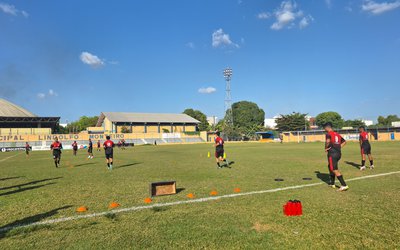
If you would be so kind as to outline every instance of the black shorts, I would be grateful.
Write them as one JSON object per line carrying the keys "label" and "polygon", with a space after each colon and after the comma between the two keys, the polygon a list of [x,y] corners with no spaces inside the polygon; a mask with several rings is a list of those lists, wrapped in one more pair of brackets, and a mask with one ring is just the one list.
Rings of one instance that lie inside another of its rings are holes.
{"label": "black shorts", "polygon": [[54,159],[62,157],[61,156],[61,151],[59,150],[53,150],[53,157]]}
{"label": "black shorts", "polygon": [[94,148],[90,147],[88,149],[88,153],[92,153],[93,149]]}
{"label": "black shorts", "polygon": [[74,147],[73,150],[76,151],[79,149],[76,147]]}
{"label": "black shorts", "polygon": [[29,154],[29,149],[26,149],[26,154]]}
{"label": "black shorts", "polygon": [[364,142],[361,146],[361,154],[364,155],[364,154],[367,155],[371,154],[371,147],[369,143],[365,144]]}
{"label": "black shorts", "polygon": [[112,153],[107,154],[106,152],[105,156],[107,160],[108,159],[113,158],[113,153]]}
{"label": "black shorts", "polygon": [[341,154],[337,153],[335,154],[328,154],[328,168],[330,172],[335,171],[333,170],[338,170],[338,163],[341,158]]}
{"label": "black shorts", "polygon": [[224,149],[217,149],[215,153],[215,157],[217,158],[221,158],[222,157],[223,159],[224,155]]}

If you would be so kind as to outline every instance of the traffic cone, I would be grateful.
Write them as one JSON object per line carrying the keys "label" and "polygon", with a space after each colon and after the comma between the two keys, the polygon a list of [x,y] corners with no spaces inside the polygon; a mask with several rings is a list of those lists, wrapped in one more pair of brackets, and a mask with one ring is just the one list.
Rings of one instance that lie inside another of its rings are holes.
{"label": "traffic cone", "polygon": [[223,157],[225,160],[227,157],[225,151]]}
{"label": "traffic cone", "polygon": [[210,158],[211,157],[211,153],[209,152],[208,151],[207,157]]}

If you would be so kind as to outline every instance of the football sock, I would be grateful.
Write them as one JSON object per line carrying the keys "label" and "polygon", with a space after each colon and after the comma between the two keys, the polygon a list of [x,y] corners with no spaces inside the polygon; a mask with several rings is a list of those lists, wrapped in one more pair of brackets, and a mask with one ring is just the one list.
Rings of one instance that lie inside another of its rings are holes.
{"label": "football sock", "polygon": [[347,186],[344,180],[342,175],[338,176],[337,177],[340,182],[342,186]]}
{"label": "football sock", "polygon": [[220,167],[220,163],[218,162],[217,161],[217,166]]}
{"label": "football sock", "polygon": [[373,165],[373,160],[370,160],[370,165]]}
{"label": "football sock", "polygon": [[330,175],[330,185],[334,185],[335,183],[335,175],[336,174],[332,173]]}
{"label": "football sock", "polygon": [[360,165],[365,166],[365,160],[362,160],[362,164]]}
{"label": "football sock", "polygon": [[110,167],[110,163],[107,163],[108,169]]}

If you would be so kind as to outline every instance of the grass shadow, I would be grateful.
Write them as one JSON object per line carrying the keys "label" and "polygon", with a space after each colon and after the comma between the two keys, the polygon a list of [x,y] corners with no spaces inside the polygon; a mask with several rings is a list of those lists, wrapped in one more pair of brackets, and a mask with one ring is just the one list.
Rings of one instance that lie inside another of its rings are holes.
{"label": "grass shadow", "polygon": [[184,188],[177,188],[176,191],[177,195],[178,194],[186,189]]}
{"label": "grass shadow", "polygon": [[87,162],[89,163],[85,163],[74,165],[74,167],[78,167],[88,165],[97,164],[94,162]]}
{"label": "grass shadow", "polygon": [[49,178],[33,181],[22,184],[15,185],[6,187],[0,188],[0,190],[5,190],[10,189],[17,188],[21,189],[21,187],[28,186],[28,185],[32,185],[47,181],[59,179],[64,178],[62,177],[57,177],[53,178]]}
{"label": "grass shadow", "polygon": [[345,161],[346,164],[354,167],[358,169],[360,169],[361,165],[354,162],[349,161]]}
{"label": "grass shadow", "polygon": [[137,162],[133,163],[130,163],[121,165],[116,167],[117,168],[123,168],[132,166],[140,164],[142,164],[142,162]]}
{"label": "grass shadow", "polygon": [[67,206],[60,207],[46,212],[31,216],[23,218],[23,219],[15,221],[0,227],[0,239],[6,237],[8,232],[14,229],[20,228],[29,224],[41,221],[42,220],[55,215],[57,214],[59,210],[63,210],[72,207],[71,205],[65,205]]}
{"label": "grass shadow", "polygon": [[15,179],[21,178],[24,176],[14,176],[16,177],[12,177],[0,178],[0,181],[10,180]]}
{"label": "grass shadow", "polygon": [[3,196],[14,194],[26,191],[35,189],[40,188],[46,186],[55,184],[55,182],[50,182],[52,183],[48,183],[40,185],[33,186],[29,187],[19,188],[15,190],[10,191],[3,193],[0,194],[0,197]]}
{"label": "grass shadow", "polygon": [[327,173],[322,173],[318,171],[313,172],[316,174],[316,177],[327,184],[329,184],[330,180],[330,175]]}

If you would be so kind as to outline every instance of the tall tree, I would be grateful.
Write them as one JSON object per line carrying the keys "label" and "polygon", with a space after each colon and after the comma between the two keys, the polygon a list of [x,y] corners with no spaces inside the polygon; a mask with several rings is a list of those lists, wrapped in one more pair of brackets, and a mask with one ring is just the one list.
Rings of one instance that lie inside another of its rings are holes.
{"label": "tall tree", "polygon": [[325,123],[330,122],[331,122],[334,128],[342,128],[344,124],[344,121],[339,113],[331,111],[327,112],[325,112],[321,113],[316,116],[316,122],[317,126],[322,127]]}
{"label": "tall tree", "polygon": [[280,117],[276,119],[276,126],[277,130],[282,131],[299,131],[304,130],[309,128],[309,123],[306,118],[307,114],[305,114],[297,112],[293,112],[293,113],[285,115],[280,115]]}
{"label": "tall tree", "polygon": [[205,114],[198,110],[195,110],[191,108],[187,109],[185,109],[183,113],[201,122],[200,123],[198,126],[199,130],[202,131],[208,131],[210,127]]}
{"label": "tall tree", "polygon": [[366,125],[365,122],[361,121],[363,120],[356,119],[354,120],[348,120],[344,121],[344,126],[346,127],[350,127],[357,128],[361,126],[365,126]]}
{"label": "tall tree", "polygon": [[379,116],[378,119],[378,126],[391,126],[392,122],[399,121],[400,121],[400,118],[396,115],[388,115],[386,118],[382,116]]}
{"label": "tall tree", "polygon": [[232,111],[233,119],[235,127],[236,127],[244,132],[254,127],[255,126],[263,126],[265,117],[265,113],[263,109],[259,108],[257,104],[252,102],[246,101],[239,101],[241,102],[237,102],[232,105]]}
{"label": "tall tree", "polygon": [[72,122],[67,125],[66,130],[72,132],[80,132],[84,130],[88,127],[91,127],[96,126],[98,120],[98,116],[89,117],[85,116],[81,116],[78,121]]}

